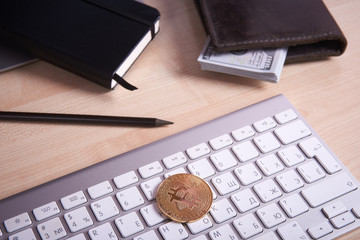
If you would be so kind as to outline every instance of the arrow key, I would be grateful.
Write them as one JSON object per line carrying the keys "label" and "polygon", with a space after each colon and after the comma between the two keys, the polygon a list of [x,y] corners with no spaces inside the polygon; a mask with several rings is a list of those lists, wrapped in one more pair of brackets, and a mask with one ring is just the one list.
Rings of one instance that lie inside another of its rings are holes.
{"label": "arrow key", "polygon": [[333,229],[330,223],[327,220],[323,222],[308,229],[308,233],[310,234],[312,238],[317,239],[318,239],[326,235],[330,234],[333,230]]}
{"label": "arrow key", "polygon": [[338,215],[347,211],[347,209],[343,203],[344,202],[338,201],[336,201],[324,207],[322,210],[324,213],[329,219],[334,217]]}
{"label": "arrow key", "polygon": [[350,212],[346,212],[338,216],[331,219],[330,220],[332,224],[335,228],[339,229],[354,222],[355,220],[353,216],[353,215],[350,214]]}

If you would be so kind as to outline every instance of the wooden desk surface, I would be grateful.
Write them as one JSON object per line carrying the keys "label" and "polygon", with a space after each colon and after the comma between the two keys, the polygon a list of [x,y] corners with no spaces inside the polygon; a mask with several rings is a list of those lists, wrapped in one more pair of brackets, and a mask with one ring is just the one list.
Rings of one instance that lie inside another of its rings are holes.
{"label": "wooden desk surface", "polygon": [[[107,91],[89,81],[42,61],[0,74],[0,110],[76,113],[92,114],[143,116],[156,117],[176,122],[174,125],[158,128],[112,127],[47,124],[0,123],[0,199],[19,192],[159,139],[254,103],[263,99],[282,93],[292,102],[335,153],[360,181],[360,78],[360,68],[356,59],[360,59],[360,33],[359,29],[360,15],[360,0],[325,0],[326,4],[340,26],[348,40],[348,46],[344,55],[321,61],[285,65],[279,84],[275,84],[217,73],[201,71],[197,58],[205,41],[206,36],[192,0],[176,1],[158,0],[147,0],[146,2],[159,9],[162,15],[160,32],[145,50],[126,75],[126,80],[140,88],[132,93],[119,87],[112,91]],[[343,239],[360,239],[360,230],[344,237]]]}

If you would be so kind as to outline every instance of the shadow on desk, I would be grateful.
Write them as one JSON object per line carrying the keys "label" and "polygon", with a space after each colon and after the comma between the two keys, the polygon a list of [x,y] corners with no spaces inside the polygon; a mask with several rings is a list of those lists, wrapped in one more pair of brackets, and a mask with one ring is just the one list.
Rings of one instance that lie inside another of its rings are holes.
{"label": "shadow on desk", "polygon": [[26,72],[26,76],[29,81],[40,86],[52,86],[60,90],[73,89],[93,94],[102,94],[111,91],[100,86],[86,79],[67,71],[49,63],[44,61],[38,61],[23,67],[20,71]]}

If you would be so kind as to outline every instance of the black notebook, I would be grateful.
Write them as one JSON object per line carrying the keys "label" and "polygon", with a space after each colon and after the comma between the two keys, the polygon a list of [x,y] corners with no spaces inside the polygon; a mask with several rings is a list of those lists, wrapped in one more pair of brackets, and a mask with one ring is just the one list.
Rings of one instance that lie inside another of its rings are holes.
{"label": "black notebook", "polygon": [[14,43],[26,48],[30,53],[37,57],[81,76],[109,89],[113,89],[118,83],[128,89],[133,90],[137,88],[123,80],[123,76],[159,30],[159,23],[160,13],[154,8],[136,1],[124,0],[43,0],[30,1],[24,0],[6,0],[1,2],[0,15],[0,31],[1,37],[10,40]]}

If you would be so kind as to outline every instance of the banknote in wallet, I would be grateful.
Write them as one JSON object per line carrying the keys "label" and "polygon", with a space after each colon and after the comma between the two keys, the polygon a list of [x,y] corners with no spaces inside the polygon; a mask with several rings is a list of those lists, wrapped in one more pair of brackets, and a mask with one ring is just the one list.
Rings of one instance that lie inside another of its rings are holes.
{"label": "banknote in wallet", "polygon": [[286,57],[287,52],[287,48],[270,48],[248,49],[236,50],[221,52],[216,50],[211,41],[209,36],[198,58],[198,62],[200,63],[202,70],[206,70],[224,73],[271,82],[274,83],[278,83],[279,81]]}

